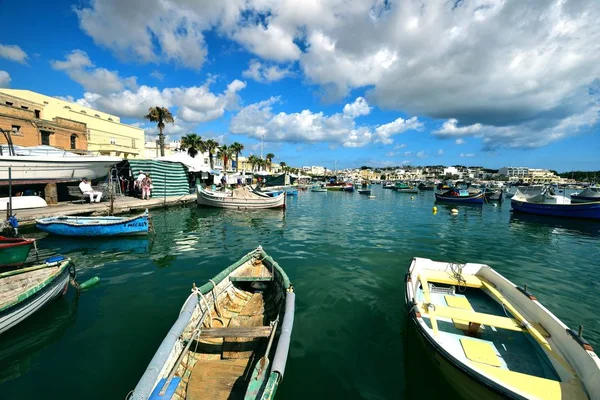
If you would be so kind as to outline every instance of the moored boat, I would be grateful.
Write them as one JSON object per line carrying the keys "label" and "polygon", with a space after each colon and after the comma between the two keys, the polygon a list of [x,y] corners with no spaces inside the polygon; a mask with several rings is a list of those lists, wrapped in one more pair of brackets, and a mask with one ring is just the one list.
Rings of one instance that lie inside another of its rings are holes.
{"label": "moored boat", "polygon": [[371,189],[359,189],[358,192],[359,194],[370,195],[371,195]]}
{"label": "moored boat", "polygon": [[234,189],[230,192],[218,192],[198,187],[197,198],[197,202],[199,205],[212,207],[232,209],[255,209],[278,208],[284,208],[286,195],[284,192],[272,197],[262,193],[250,190],[247,186]]}
{"label": "moored boat", "polygon": [[12,210],[30,209],[37,208],[44,208],[48,206],[48,205],[44,198],[37,196],[13,196],[12,199],[8,197],[4,197],[0,198],[0,212],[8,209],[10,203],[12,206]]}
{"label": "moored boat", "polygon": [[21,269],[0,273],[0,333],[13,327],[34,313],[46,304],[67,292],[70,274],[69,273],[70,260],[59,255],[48,260],[43,264]]}
{"label": "moored boat", "polygon": [[290,188],[285,190],[287,196],[297,196],[298,194],[298,189],[294,188]]}
{"label": "moored boat", "polygon": [[[178,318],[161,344],[134,390],[129,398],[133,400],[162,399],[272,399],[284,375],[294,318],[295,296],[292,285],[283,269],[259,246],[199,288],[194,286],[183,306]],[[275,353],[271,358],[271,348]]]}
{"label": "moored boat", "polygon": [[342,190],[342,191],[347,192],[353,192],[354,190],[354,185],[351,183],[347,183],[343,185]]}
{"label": "moored boat", "polygon": [[484,192],[471,193],[467,190],[461,190],[451,189],[447,191],[442,193],[435,193],[436,202],[437,201],[443,202],[462,203],[483,204],[485,199],[484,198]]}
{"label": "moored boat", "polygon": [[406,184],[407,183],[402,182],[398,182],[394,185],[393,190],[400,193],[408,193],[417,194],[419,193],[419,189],[414,186]]}
{"label": "moored boat", "polygon": [[596,187],[589,187],[578,193],[574,193],[570,195],[571,201],[573,203],[600,202],[600,188]]}
{"label": "moored boat", "polygon": [[600,219],[600,201],[596,202],[578,203],[572,204],[569,198],[561,196],[552,195],[546,192],[536,196],[530,197],[523,196],[518,190],[511,200],[511,206],[514,211],[542,215],[558,217],[581,218]]}
{"label": "moored boat", "polygon": [[54,217],[44,218],[36,220],[36,225],[38,229],[52,234],[64,236],[102,237],[113,236],[138,235],[147,234],[149,226],[148,219],[148,213],[147,210],[144,214],[131,217],[117,217],[113,216],[97,217],[60,216]]}
{"label": "moored boat", "polygon": [[0,267],[17,267],[23,265],[27,258],[31,248],[34,245],[35,239],[15,238],[9,238],[0,236]]}
{"label": "moored boat", "polygon": [[486,188],[484,192],[485,197],[486,201],[502,201],[503,199],[503,190],[501,189],[494,189]]}
{"label": "moored boat", "polygon": [[327,188],[320,186],[314,185],[316,186],[312,186],[311,189],[312,192],[327,192]]}
{"label": "moored boat", "polygon": [[487,265],[470,263],[464,265],[414,258],[406,274],[406,302],[411,325],[436,361],[441,373],[464,398],[475,399],[501,398],[528,399],[575,399],[600,398],[600,361],[587,341],[565,325],[526,290],[517,287]]}

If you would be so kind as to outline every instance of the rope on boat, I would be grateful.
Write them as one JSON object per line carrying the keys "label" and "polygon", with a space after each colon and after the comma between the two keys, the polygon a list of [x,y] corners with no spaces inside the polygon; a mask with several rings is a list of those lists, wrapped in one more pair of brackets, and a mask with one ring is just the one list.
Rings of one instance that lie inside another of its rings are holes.
{"label": "rope on boat", "polygon": [[467,286],[466,281],[462,274],[463,269],[465,265],[466,264],[454,263],[449,263],[448,266],[450,269],[450,274],[458,283],[457,287],[458,285],[459,292],[463,292],[466,291]]}
{"label": "rope on boat", "polygon": [[69,268],[69,276],[70,274],[69,282],[77,291],[77,296],[80,296],[81,291],[95,284],[100,280],[97,276],[90,279],[82,283],[78,283],[76,279],[77,275],[77,270],[74,264],[72,262]]}
{"label": "rope on boat", "polygon": [[209,279],[209,281],[213,286],[213,290],[212,290],[214,302],[214,306],[217,316],[212,318],[213,319],[220,321],[223,326],[225,326],[225,324],[223,320],[222,319],[222,314],[219,306],[217,297],[216,292],[216,283],[211,279]]}

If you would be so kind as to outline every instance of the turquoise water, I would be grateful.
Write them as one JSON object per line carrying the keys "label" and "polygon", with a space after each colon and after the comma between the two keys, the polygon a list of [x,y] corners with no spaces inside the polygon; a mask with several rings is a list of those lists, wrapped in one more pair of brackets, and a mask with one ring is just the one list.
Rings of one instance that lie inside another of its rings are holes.
{"label": "turquoise water", "polygon": [[427,376],[425,383],[447,399],[457,396],[437,375],[407,335],[403,280],[410,258],[417,256],[440,260],[487,263],[516,284],[526,284],[538,299],[570,327],[584,324],[584,335],[596,348],[600,343],[599,248],[600,224],[593,221],[575,221],[524,217],[510,214],[510,201],[500,205],[458,206],[459,215],[450,215],[451,206],[439,205],[437,214],[432,214],[433,192],[413,196],[373,187],[374,200],[355,193],[330,192],[326,193],[300,192],[297,198],[290,197],[286,211],[239,212],[187,207],[153,212],[156,235],[149,239],[65,240],[32,233],[41,239],[38,247],[69,255],[77,264],[80,283],[96,275],[102,281],[76,299],[74,290],[0,338],[0,398],[9,399],[57,398],[64,399],[123,399],[135,385],[178,313],[194,282],[200,285],[259,244],[280,263],[289,275],[297,293],[296,316],[286,374],[277,396],[281,399],[332,398],[349,399],[415,398],[420,386],[414,382]]}

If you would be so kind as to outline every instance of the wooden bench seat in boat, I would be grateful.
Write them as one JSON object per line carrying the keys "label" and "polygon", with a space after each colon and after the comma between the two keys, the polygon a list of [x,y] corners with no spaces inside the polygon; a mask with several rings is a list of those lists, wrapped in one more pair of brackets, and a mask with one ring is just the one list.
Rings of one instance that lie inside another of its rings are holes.
{"label": "wooden bench seat in boat", "polygon": [[481,288],[483,285],[482,281],[475,275],[468,275],[466,274],[462,275],[464,281],[459,282],[452,274],[446,271],[438,270],[429,270],[421,272],[421,273],[425,279],[429,282],[436,283],[440,283],[450,285],[457,285],[464,286],[472,288]]}
{"label": "wooden bench seat in boat", "polygon": [[271,333],[271,326],[258,326],[256,327],[236,327],[214,328],[204,328],[201,333],[201,338],[238,338],[236,337],[245,338],[250,338],[269,337]]}
{"label": "wooden bench seat in boat", "polygon": [[273,277],[269,276],[259,277],[261,276],[232,276],[229,278],[231,282],[268,282],[273,281]]}
{"label": "wooden bench seat in boat", "polygon": [[[468,311],[474,311],[470,303],[466,297],[461,297],[449,295],[445,295],[444,298],[449,307],[467,310]],[[470,321],[463,320],[457,319],[451,319],[454,325],[458,330],[468,331],[470,327]]]}
{"label": "wooden bench seat in boat", "polygon": [[[441,317],[456,320],[468,321],[472,324],[484,325],[497,328],[523,332],[526,331],[517,321],[511,318],[482,313],[461,309],[448,307],[439,305],[435,305],[435,313],[436,317]],[[423,313],[428,314],[427,310],[421,306],[420,308]]]}

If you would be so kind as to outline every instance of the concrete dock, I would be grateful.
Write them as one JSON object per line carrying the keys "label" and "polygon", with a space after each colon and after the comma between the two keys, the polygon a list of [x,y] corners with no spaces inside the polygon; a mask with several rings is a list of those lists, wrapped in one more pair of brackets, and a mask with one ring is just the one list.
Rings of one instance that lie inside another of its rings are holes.
{"label": "concrete dock", "polygon": [[[90,215],[97,216],[108,215],[110,211],[110,201],[103,201],[100,203],[81,203],[64,202],[43,208],[22,210],[14,210],[20,226],[26,226],[35,224],[36,219],[58,216],[65,216]],[[191,194],[180,196],[172,196],[164,198],[152,198],[148,200],[142,200],[138,198],[130,197],[116,197],[113,204],[113,215],[142,212],[147,209],[166,207],[191,203],[196,201],[196,194]]]}

